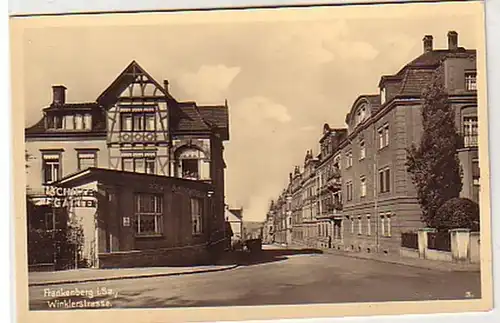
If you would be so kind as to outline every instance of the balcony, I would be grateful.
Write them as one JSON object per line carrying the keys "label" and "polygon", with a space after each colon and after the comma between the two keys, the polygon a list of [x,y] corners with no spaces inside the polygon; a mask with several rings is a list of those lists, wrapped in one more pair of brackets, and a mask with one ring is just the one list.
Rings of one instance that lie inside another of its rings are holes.
{"label": "balcony", "polygon": [[478,135],[476,134],[465,134],[467,135],[462,134],[460,135],[461,139],[461,147],[459,148],[477,148],[478,146]]}

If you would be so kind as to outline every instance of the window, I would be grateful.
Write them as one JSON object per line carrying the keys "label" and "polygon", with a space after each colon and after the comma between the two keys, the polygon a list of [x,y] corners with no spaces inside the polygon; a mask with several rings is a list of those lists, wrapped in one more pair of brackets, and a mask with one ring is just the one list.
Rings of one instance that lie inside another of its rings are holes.
{"label": "window", "polygon": [[154,131],[156,127],[155,124],[156,123],[155,114],[151,113],[147,113],[146,115],[145,113],[145,120],[146,124],[145,126],[146,130],[150,131]]}
{"label": "window", "polygon": [[385,88],[381,88],[380,91],[380,100],[382,106],[385,103],[386,99],[386,92]]}
{"label": "window", "polygon": [[366,151],[365,144],[364,140],[361,140],[360,143],[360,150],[359,159],[361,160],[365,158],[366,156]]}
{"label": "window", "polygon": [[197,179],[199,178],[199,174],[198,159],[183,159],[182,162],[182,177],[185,178]]}
{"label": "window", "polygon": [[473,187],[472,198],[474,201],[479,203],[480,183],[480,175],[479,160],[477,159],[473,159],[472,162],[472,169]]}
{"label": "window", "polygon": [[367,235],[370,236],[371,234],[371,219],[370,215],[368,215],[366,216],[367,230]]}
{"label": "window", "polygon": [[389,192],[390,190],[390,169],[386,168],[388,169],[386,169],[379,171],[379,192],[382,193]]}
{"label": "window", "polygon": [[354,218],[351,217],[351,234],[354,234]]}
{"label": "window", "polygon": [[362,216],[358,217],[358,235],[362,235],[362,224],[361,217]]}
{"label": "window", "polygon": [[79,151],[77,152],[78,164],[78,170],[82,170],[91,167],[96,167],[97,163],[96,152],[92,151],[84,152],[86,151]]}
{"label": "window", "polygon": [[198,235],[202,233],[203,231],[203,213],[202,211],[203,207],[203,203],[201,199],[197,198],[191,198],[191,210],[192,218],[193,232],[192,230],[193,235]]}
{"label": "window", "polygon": [[347,201],[351,201],[352,200],[353,190],[352,182],[348,182],[346,185],[346,199]]}
{"label": "window", "polygon": [[386,235],[385,226],[385,219],[384,215],[382,215],[380,216],[381,228],[381,236],[385,236]]}
{"label": "window", "polygon": [[74,129],[79,130],[80,130],[84,128],[83,122],[83,116],[81,115],[75,115],[74,118]]}
{"label": "window", "polygon": [[364,120],[366,116],[366,107],[364,106],[357,111],[356,118],[356,125],[364,121]]}
{"label": "window", "polygon": [[163,217],[163,197],[158,195],[148,194],[135,194],[135,218],[134,224],[137,235],[161,235],[163,231],[162,221]]}
{"label": "window", "polygon": [[59,180],[61,177],[61,155],[58,151],[53,153],[42,153],[42,165],[43,179],[44,183],[50,183]]}
{"label": "window", "polygon": [[391,235],[391,216],[390,214],[386,214],[385,219],[386,223],[385,236],[390,237]]}
{"label": "window", "polygon": [[85,114],[84,117],[84,129],[89,130],[93,129],[92,128],[92,118],[91,114]]}
{"label": "window", "polygon": [[361,197],[365,197],[366,195],[366,179],[363,175],[360,179],[360,195]]}
{"label": "window", "polygon": [[121,130],[124,131],[132,131],[133,127],[132,126],[132,114],[128,113],[127,114],[121,113]]}
{"label": "window", "polygon": [[53,129],[61,129],[63,128],[64,118],[63,116],[55,115],[50,115],[48,116],[47,117],[47,127]]}
{"label": "window", "polygon": [[65,125],[65,129],[70,130],[76,129],[75,128],[75,120],[74,115],[67,115],[66,117],[65,115],[64,121]]}
{"label": "window", "polygon": [[464,117],[463,122],[463,130],[464,146],[467,147],[477,147],[478,145],[478,120],[477,116],[471,116],[467,117]]}
{"label": "window", "polygon": [[476,85],[477,74],[474,70],[473,72],[466,72],[465,75],[465,87],[467,91],[473,91],[477,90],[477,83]]}
{"label": "window", "polygon": [[122,160],[122,170],[125,171],[143,173],[151,174],[155,174],[155,157],[123,157]]}
{"label": "window", "polygon": [[142,131],[144,130],[145,120],[145,116],[142,114],[136,113],[132,115],[133,123],[133,131]]}
{"label": "window", "polygon": [[379,128],[378,131],[379,149],[381,149],[389,145],[389,125],[387,124],[382,127]]}
{"label": "window", "polygon": [[156,117],[154,113],[135,112],[133,113],[121,113],[121,131],[154,131],[156,128]]}
{"label": "window", "polygon": [[346,168],[348,168],[352,166],[353,164],[352,155],[352,151],[350,151],[346,153]]}

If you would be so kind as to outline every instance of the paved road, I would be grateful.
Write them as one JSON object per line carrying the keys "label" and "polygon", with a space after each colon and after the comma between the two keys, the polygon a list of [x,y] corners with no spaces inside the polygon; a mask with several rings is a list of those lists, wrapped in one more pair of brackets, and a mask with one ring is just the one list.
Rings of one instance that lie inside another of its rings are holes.
{"label": "paved road", "polygon": [[[299,254],[276,258],[267,261],[240,267],[229,271],[191,275],[63,285],[30,288],[30,309],[48,309],[48,302],[56,299],[49,294],[58,291],[85,290],[92,291],[94,298],[90,299],[90,295],[79,297],[59,298],[59,300],[69,299],[79,301],[84,299],[88,301],[105,300],[110,302],[102,306],[123,307],[165,307],[198,306],[264,305],[318,303],[363,302],[462,299],[467,296],[480,297],[480,274],[471,272],[442,272],[385,263],[330,254]],[[111,291],[113,295],[96,297],[96,289]],[[88,303],[82,306],[88,307]]]}

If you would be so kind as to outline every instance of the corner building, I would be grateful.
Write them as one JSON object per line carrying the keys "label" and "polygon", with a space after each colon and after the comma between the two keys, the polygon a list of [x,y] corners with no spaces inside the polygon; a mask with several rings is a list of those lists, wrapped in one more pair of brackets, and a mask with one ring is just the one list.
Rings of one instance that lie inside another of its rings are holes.
{"label": "corner building", "polygon": [[423,88],[431,82],[435,74],[439,76],[448,95],[449,103],[455,111],[456,128],[463,137],[463,147],[457,152],[463,171],[463,189],[460,196],[479,201],[479,178],[477,136],[478,132],[476,78],[476,51],[458,47],[458,33],[451,31],[448,35],[448,49],[433,49],[433,37],[428,35],[423,38],[423,53],[395,74],[382,76],[379,85],[380,90],[378,95],[361,95],[354,102],[346,118],[349,134],[340,147],[343,164],[342,176],[344,211],[344,236],[342,247],[348,250],[371,252],[397,252],[400,246],[401,233],[422,227],[421,210],[416,197],[416,189],[406,168],[407,150],[413,144],[418,145],[423,132],[421,114],[423,100],[421,95]]}
{"label": "corner building", "polygon": [[[207,240],[218,239],[210,236],[224,231],[224,218],[225,164],[223,154],[225,141],[229,140],[228,104],[213,106],[201,106],[193,102],[180,102],[170,94],[168,81],[158,82],[141,67],[136,61],[132,61],[93,102],[69,103],[66,98],[66,87],[59,85],[53,86],[53,101],[43,110],[43,116],[36,124],[25,129],[25,145],[27,160],[27,194],[36,207],[29,217],[29,228],[52,230],[65,226],[68,220],[63,209],[48,205],[44,187],[59,183],[92,169],[91,177],[108,176],[109,172],[97,171],[93,168],[113,170],[113,185],[119,185],[119,172],[130,178],[138,178],[137,183],[130,181],[129,186],[158,179],[168,187],[179,186],[194,187],[204,192],[210,203],[191,203],[186,199],[172,202],[183,211],[169,218],[172,222],[165,222],[163,227],[156,224],[163,220],[142,215],[138,208],[130,217],[134,230],[129,231],[133,242],[122,245],[114,243],[112,247],[106,247],[105,241],[113,241],[113,233],[108,232],[108,236],[100,239],[98,250],[92,250],[94,254],[136,249],[152,245],[175,247],[186,245],[182,237],[167,236],[165,228],[176,223],[174,217],[188,216],[189,222],[179,231],[179,236],[184,234],[198,236],[201,231]],[[145,174],[143,178],[134,177],[129,174]],[[139,192],[132,192],[140,199]],[[167,219],[167,205],[164,214]],[[125,227],[125,221],[118,226]],[[164,216],[160,211],[157,216]],[[98,243],[88,242],[93,246]],[[93,231],[89,226],[87,232]]]}

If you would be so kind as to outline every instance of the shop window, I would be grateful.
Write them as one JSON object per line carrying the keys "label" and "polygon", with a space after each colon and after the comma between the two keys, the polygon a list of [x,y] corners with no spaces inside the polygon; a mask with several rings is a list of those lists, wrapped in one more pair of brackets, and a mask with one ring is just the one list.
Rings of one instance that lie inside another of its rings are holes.
{"label": "shop window", "polygon": [[193,235],[198,235],[202,233],[203,231],[203,203],[201,199],[197,198],[191,198],[191,206],[192,224],[193,226],[192,231]]}
{"label": "shop window", "polygon": [[135,224],[136,234],[140,236],[155,235],[159,235],[163,234],[163,228],[162,224],[163,216],[163,197],[158,195],[148,194],[141,194],[135,194]]}

